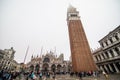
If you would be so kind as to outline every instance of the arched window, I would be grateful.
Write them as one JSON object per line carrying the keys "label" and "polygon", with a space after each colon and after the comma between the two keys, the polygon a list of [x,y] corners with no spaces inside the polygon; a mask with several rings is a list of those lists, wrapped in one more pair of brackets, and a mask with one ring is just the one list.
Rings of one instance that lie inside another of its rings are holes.
{"label": "arched window", "polygon": [[103,42],[102,44],[101,42],[101,46],[104,48]]}
{"label": "arched window", "polygon": [[115,39],[118,40],[119,40],[118,34],[116,32]]}
{"label": "arched window", "polygon": [[109,58],[109,56],[107,52],[105,52],[106,57]]}
{"label": "arched window", "polygon": [[113,58],[114,56],[114,54],[112,50],[109,50],[111,55],[112,55]]}
{"label": "arched window", "polygon": [[46,57],[47,58],[44,58],[43,62],[50,62],[50,59]]}
{"label": "arched window", "polygon": [[106,41],[105,42],[105,43],[108,47],[108,42]]}
{"label": "arched window", "polygon": [[120,52],[118,48],[116,47],[114,48],[118,55],[119,53],[120,55]]}
{"label": "arched window", "polygon": [[112,44],[113,42],[112,37],[109,39]]}

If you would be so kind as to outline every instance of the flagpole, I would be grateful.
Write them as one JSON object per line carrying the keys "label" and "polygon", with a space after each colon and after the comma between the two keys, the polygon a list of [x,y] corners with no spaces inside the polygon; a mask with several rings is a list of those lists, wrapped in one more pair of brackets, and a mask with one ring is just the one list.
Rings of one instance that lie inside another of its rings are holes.
{"label": "flagpole", "polygon": [[42,45],[41,50],[40,57],[42,58],[43,47]]}
{"label": "flagpole", "polygon": [[25,61],[28,53],[29,47],[28,45],[26,52],[24,59],[24,63],[25,65]]}

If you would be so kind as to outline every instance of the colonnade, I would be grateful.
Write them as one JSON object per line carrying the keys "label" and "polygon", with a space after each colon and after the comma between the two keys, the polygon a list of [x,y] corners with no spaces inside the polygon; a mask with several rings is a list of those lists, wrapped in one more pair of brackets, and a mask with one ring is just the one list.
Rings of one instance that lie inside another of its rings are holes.
{"label": "colonnade", "polygon": [[101,51],[99,54],[95,55],[95,61],[101,61],[107,59],[118,57],[120,56],[120,46],[114,48],[112,48],[103,52]]}
{"label": "colonnade", "polygon": [[98,65],[99,69],[107,73],[120,73],[120,61],[116,62],[110,63],[101,64],[103,65]]}

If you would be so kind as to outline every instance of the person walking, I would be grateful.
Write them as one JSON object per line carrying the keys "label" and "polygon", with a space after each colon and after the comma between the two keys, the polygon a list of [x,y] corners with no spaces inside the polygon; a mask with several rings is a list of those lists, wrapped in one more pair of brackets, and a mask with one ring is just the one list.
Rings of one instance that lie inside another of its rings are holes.
{"label": "person walking", "polygon": [[39,80],[42,80],[42,76],[43,76],[41,71],[39,74]]}
{"label": "person walking", "polygon": [[29,76],[31,79],[32,80],[36,80],[37,78],[33,71],[32,70]]}
{"label": "person walking", "polygon": [[82,73],[80,71],[78,74],[80,80],[82,80]]}
{"label": "person walking", "polygon": [[107,80],[109,80],[109,78],[108,74],[103,71],[104,72],[102,72],[106,79]]}

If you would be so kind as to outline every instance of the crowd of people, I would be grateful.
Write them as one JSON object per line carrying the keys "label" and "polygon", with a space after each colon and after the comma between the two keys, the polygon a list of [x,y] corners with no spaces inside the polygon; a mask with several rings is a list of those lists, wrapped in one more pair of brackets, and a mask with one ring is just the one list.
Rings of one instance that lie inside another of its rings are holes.
{"label": "crowd of people", "polygon": [[[90,76],[99,77],[100,72],[99,71],[95,71],[83,72],[63,72],[59,73],[51,72],[41,72],[43,71],[39,72],[33,72],[35,71],[26,72],[12,72],[4,70],[1,70],[0,73],[0,80],[24,80],[22,79],[27,80],[39,80],[37,79],[42,80],[47,80],[49,77],[51,79],[52,77],[52,80],[55,80],[57,74],[58,75],[63,75],[67,74],[71,76],[69,77],[79,77],[80,80],[82,80],[83,77]],[[105,72],[103,72],[103,76],[104,74],[106,76]]]}
{"label": "crowd of people", "polygon": [[55,79],[55,73],[45,72],[33,72],[35,71],[27,72],[14,72],[3,70],[1,70],[0,73],[0,80],[24,80],[22,79],[27,80],[36,80],[37,79],[38,80],[39,77],[39,80],[46,80],[46,79],[51,77],[52,75],[53,80]]}
{"label": "crowd of people", "polygon": [[21,74],[18,72],[14,72],[3,70],[1,70],[0,73],[0,80],[12,80],[17,79],[15,78]]}
{"label": "crowd of people", "polygon": [[90,71],[88,72],[71,72],[70,75],[71,77],[75,76],[80,78],[80,80],[82,80],[83,77],[90,76],[99,77],[100,72],[98,71]]}

